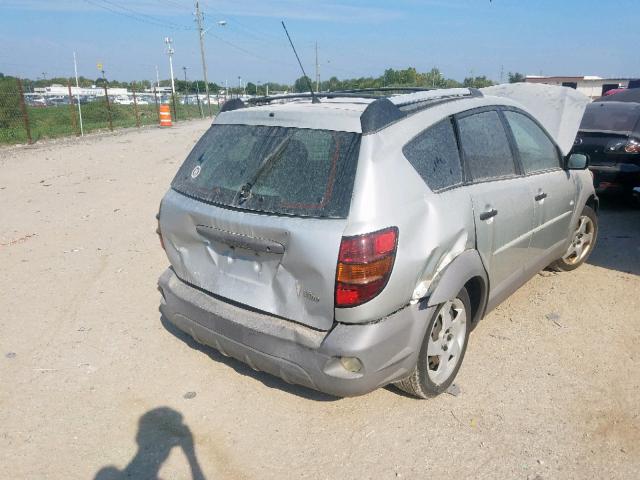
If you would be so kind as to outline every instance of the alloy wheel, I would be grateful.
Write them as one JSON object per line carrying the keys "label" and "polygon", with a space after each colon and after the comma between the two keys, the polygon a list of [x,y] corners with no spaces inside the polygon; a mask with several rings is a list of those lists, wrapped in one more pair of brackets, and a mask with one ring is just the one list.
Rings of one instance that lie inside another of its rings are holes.
{"label": "alloy wheel", "polygon": [[434,322],[430,333],[427,347],[428,367],[429,378],[434,384],[439,385],[445,382],[455,370],[461,355],[467,333],[467,314],[464,304],[459,298],[445,303],[440,310]]}
{"label": "alloy wheel", "polygon": [[595,228],[593,221],[588,216],[584,215],[579,218],[577,229],[575,231],[568,249],[566,253],[562,258],[567,264],[574,265],[581,262],[588,255],[592,248],[593,244]]}

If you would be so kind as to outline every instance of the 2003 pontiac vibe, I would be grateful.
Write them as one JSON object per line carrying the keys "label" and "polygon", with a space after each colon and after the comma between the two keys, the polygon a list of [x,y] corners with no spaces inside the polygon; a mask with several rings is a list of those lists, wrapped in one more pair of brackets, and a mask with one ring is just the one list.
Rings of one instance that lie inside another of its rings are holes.
{"label": "2003 pontiac vibe", "polygon": [[258,98],[251,107],[238,100],[229,101],[183,163],[160,205],[158,230],[171,266],[159,279],[163,317],[198,340],[257,369],[294,383],[339,396],[360,395],[391,383],[422,399],[446,390],[460,369],[472,328],[484,316],[540,270],[551,265],[560,270],[573,270],[585,261],[596,243],[598,204],[584,154],[569,155],[588,98],[570,89],[517,83],[486,88],[424,91],[354,91],[309,95]]}

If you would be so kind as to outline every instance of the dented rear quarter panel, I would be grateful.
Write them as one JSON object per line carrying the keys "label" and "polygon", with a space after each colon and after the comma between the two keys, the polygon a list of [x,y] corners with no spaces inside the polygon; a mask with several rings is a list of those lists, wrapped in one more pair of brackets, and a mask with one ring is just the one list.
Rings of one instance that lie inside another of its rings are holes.
{"label": "dented rear quarter panel", "polygon": [[[475,231],[471,199],[464,186],[437,193],[432,192],[402,153],[402,147],[420,132],[449,115],[471,108],[469,100],[441,105],[412,115],[413,121],[403,121],[375,133],[363,136],[350,213],[344,235],[358,235],[397,225],[399,230],[398,247],[393,270],[386,288],[374,299],[358,307],[336,309],[336,320],[345,323],[364,323],[380,319],[426,295],[433,280],[451,261],[466,250],[475,248]],[[480,98],[476,106],[483,106],[489,103]]]}

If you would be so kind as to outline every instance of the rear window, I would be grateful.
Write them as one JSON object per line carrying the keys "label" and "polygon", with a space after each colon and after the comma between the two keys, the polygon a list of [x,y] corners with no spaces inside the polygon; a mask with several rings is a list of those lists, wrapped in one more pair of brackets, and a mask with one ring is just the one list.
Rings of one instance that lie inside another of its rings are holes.
{"label": "rear window", "polygon": [[346,218],[350,206],[360,141],[360,134],[347,132],[267,126],[241,125],[214,125],[200,139],[179,170],[172,183],[172,188],[179,192],[206,202],[258,212],[302,216],[340,218]]}
{"label": "rear window", "polygon": [[640,105],[631,103],[613,102],[604,102],[600,103],[593,103],[587,106],[580,128],[582,130],[619,132],[631,132],[635,130],[640,132]]}

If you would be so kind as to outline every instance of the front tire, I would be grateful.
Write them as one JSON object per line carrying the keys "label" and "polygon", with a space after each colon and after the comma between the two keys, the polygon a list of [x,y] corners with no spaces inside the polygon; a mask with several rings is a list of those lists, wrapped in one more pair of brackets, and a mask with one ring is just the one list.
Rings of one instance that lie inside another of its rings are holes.
{"label": "front tire", "polygon": [[552,267],[560,271],[569,271],[574,270],[586,262],[594,248],[596,243],[598,231],[598,222],[596,213],[591,207],[585,206],[580,216],[576,227],[572,234],[569,246],[566,252],[562,257],[552,264]]}
{"label": "front tire", "polygon": [[400,389],[419,398],[428,398],[444,392],[452,383],[455,378],[462,363],[467,347],[472,319],[469,295],[464,287],[454,298],[440,305],[429,322],[416,365],[410,376],[394,384]]}

